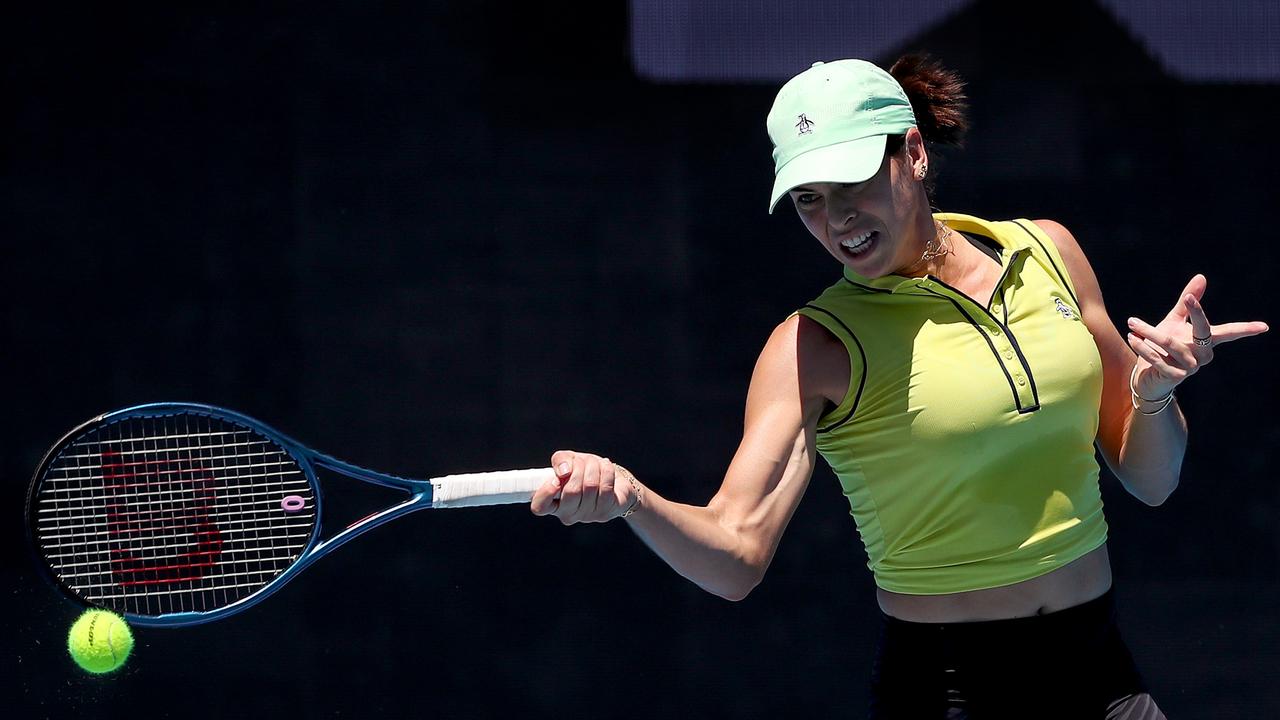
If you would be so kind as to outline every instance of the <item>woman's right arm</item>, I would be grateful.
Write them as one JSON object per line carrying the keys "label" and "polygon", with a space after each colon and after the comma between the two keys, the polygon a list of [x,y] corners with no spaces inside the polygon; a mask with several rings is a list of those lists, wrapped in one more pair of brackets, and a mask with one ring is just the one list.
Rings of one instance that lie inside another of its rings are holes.
{"label": "woman's right arm", "polygon": [[[849,384],[849,360],[844,346],[817,323],[795,314],[775,329],[758,359],[748,391],[743,437],[718,492],[705,507],[673,502],[643,486],[637,510],[626,518],[636,534],[677,572],[712,593],[731,600],[743,599],[760,581],[775,552],[783,532],[800,501],[814,467],[816,425],[829,402],[838,404]],[[598,456],[561,450],[551,457],[561,482],[541,487],[531,503],[533,513],[557,515],[564,524],[606,521],[622,514],[636,501],[636,491],[625,470]]]}

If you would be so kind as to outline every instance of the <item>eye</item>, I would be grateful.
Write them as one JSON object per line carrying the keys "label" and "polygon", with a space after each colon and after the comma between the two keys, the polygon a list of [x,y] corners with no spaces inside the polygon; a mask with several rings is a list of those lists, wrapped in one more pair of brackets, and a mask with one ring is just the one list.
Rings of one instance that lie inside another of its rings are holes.
{"label": "eye", "polygon": [[817,202],[821,198],[817,193],[804,192],[796,194],[795,199],[796,204],[802,206],[808,206]]}

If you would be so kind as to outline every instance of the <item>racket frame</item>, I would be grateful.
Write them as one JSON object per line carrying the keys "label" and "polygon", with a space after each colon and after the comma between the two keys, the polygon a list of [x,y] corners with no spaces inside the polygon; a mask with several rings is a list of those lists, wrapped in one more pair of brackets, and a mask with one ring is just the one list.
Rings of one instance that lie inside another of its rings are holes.
{"label": "racket frame", "polygon": [[[135,417],[163,417],[183,415],[200,415],[241,424],[277,444],[301,469],[313,491],[316,522],[310,537],[297,559],[270,581],[246,597],[214,610],[148,615],[120,612],[130,624],[159,627],[179,627],[214,621],[247,610],[276,592],[311,564],[353,539],[377,527],[414,511],[431,508],[433,490],[431,480],[414,480],[371,470],[348,463],[311,449],[258,420],[234,411],[207,404],[172,402],[160,402],[133,406],[105,413],[83,423],[64,435],[45,455],[37,467],[27,494],[26,526],[31,547],[43,577],[80,606],[100,607],[83,598],[56,578],[38,538],[36,498],[49,465],[57,459],[69,444],[90,431]],[[408,492],[407,499],[358,520],[328,539],[320,540],[323,527],[323,489],[318,481],[316,466],[353,479]]]}

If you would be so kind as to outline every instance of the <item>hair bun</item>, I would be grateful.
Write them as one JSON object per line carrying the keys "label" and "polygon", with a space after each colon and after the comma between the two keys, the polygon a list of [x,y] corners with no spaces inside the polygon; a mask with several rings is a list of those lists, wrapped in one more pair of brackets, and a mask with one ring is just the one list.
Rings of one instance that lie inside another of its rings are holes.
{"label": "hair bun", "polygon": [[917,125],[926,142],[959,147],[963,145],[964,137],[969,127],[967,97],[964,91],[964,82],[957,73],[946,68],[927,54],[910,54],[900,57],[888,71],[904,89],[915,113]]}

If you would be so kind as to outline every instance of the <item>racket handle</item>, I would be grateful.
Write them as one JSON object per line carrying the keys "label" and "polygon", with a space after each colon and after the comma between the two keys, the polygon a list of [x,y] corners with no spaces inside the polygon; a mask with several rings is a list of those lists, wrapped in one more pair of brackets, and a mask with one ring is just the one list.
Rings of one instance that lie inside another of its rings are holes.
{"label": "racket handle", "polygon": [[446,508],[497,505],[529,502],[538,487],[557,477],[552,467],[542,468],[460,474],[431,479],[433,508]]}

